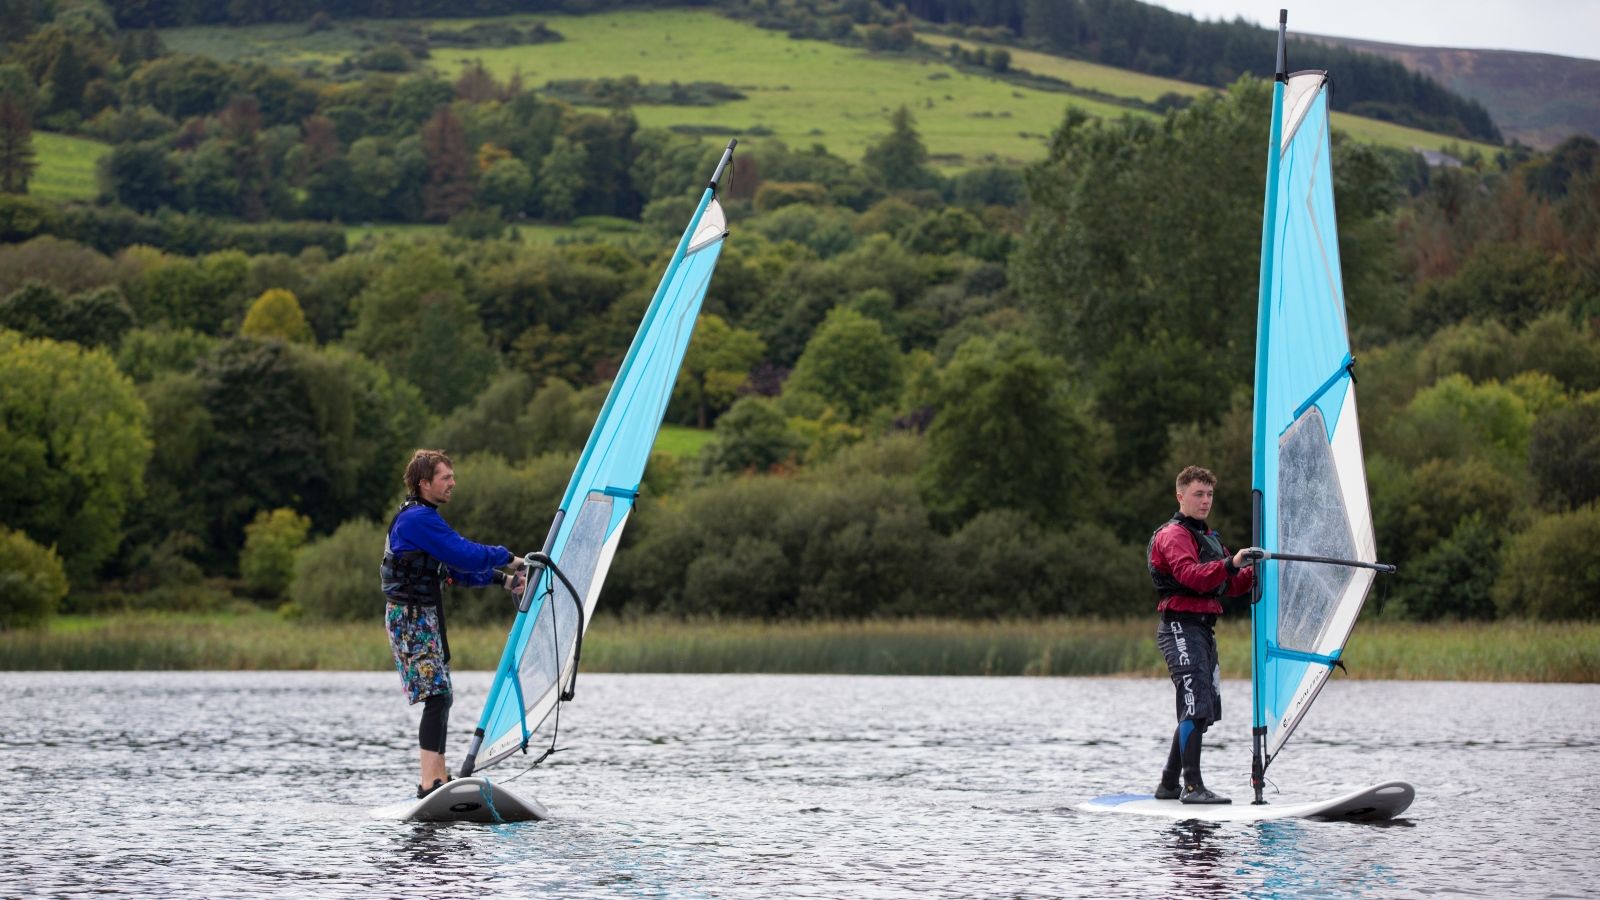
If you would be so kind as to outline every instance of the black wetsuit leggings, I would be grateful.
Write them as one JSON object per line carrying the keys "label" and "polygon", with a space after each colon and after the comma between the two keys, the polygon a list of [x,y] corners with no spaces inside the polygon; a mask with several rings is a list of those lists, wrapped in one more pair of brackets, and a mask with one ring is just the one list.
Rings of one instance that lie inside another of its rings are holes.
{"label": "black wetsuit leggings", "polygon": [[420,749],[441,754],[445,752],[449,713],[452,702],[452,694],[442,694],[426,697],[418,735]]}

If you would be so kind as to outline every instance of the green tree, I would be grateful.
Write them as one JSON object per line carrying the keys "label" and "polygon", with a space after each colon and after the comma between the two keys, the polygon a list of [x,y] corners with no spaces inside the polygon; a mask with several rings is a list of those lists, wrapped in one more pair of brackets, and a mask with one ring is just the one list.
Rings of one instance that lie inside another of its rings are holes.
{"label": "green tree", "polygon": [[881,324],[851,309],[840,307],[831,311],[808,343],[785,387],[785,392],[813,394],[850,422],[859,422],[872,412],[897,400],[903,383],[903,360],[895,341],[884,330]]}
{"label": "green tree", "polygon": [[44,547],[29,539],[25,533],[0,526],[0,630],[42,625],[48,620],[69,589],[61,560],[52,548]]}
{"label": "green tree", "polygon": [[1446,279],[1424,283],[1411,300],[1412,326],[1424,332],[1470,317],[1492,318],[1517,329],[1552,311],[1561,312],[1577,308],[1597,293],[1592,281],[1562,255],[1554,255],[1538,247],[1504,243],[1488,243],[1476,248],[1457,273]]}
{"label": "green tree", "polygon": [[211,419],[210,442],[184,477],[195,483],[197,523],[208,542],[206,560],[214,569],[233,563],[243,542],[243,527],[259,510],[286,507],[301,509],[328,524],[343,518],[329,509],[329,462],[318,450],[319,433],[311,395],[304,380],[298,377],[288,345],[240,338],[222,344],[198,366],[202,402]]}
{"label": "green tree", "polygon": [[139,393],[150,414],[150,434],[159,436],[145,470],[145,493],[130,508],[125,527],[125,540],[132,557],[141,559],[130,568],[148,570],[147,582],[153,585],[173,583],[201,574],[191,556],[204,549],[195,534],[206,520],[204,487],[194,476],[215,440],[212,417],[205,405],[205,389],[191,361],[181,369],[152,369],[147,377],[132,375],[139,383]]}
{"label": "green tree", "polygon": [[1572,511],[1558,513],[1538,519],[1526,530],[1512,537],[1505,549],[1499,575],[1493,587],[1494,600],[1501,615],[1554,620],[1593,619],[1600,615],[1600,558],[1593,550],[1600,542],[1600,507],[1592,504]]}
{"label": "green tree", "polygon": [[1417,393],[1402,414],[1380,433],[1379,449],[1397,459],[1417,464],[1433,459],[1484,458],[1508,472],[1521,470],[1526,466],[1529,435],[1533,419],[1525,400],[1509,387],[1495,382],[1475,385],[1463,375],[1452,375]]}
{"label": "green tree", "polygon": [[0,300],[0,328],[10,329],[30,338],[57,337],[65,324],[67,299],[51,285],[35,280],[29,280],[19,289]]}
{"label": "green tree", "polygon": [[1447,619],[1493,619],[1497,611],[1491,593],[1500,569],[1499,531],[1486,523],[1481,515],[1474,513],[1458,523],[1448,537],[1430,546],[1419,556],[1408,560],[1404,567],[1404,577],[1397,580],[1390,603],[1403,616],[1424,620]]}
{"label": "green tree", "polygon": [[1153,343],[1155,334],[1184,335],[1207,350],[1219,394],[1248,382],[1253,362],[1254,316],[1259,268],[1262,190],[1270,102],[1265,84],[1242,80],[1225,95],[1208,96],[1156,123],[1136,119],[1094,120],[1072,109],[1052,138],[1047,159],[1028,170],[1029,216],[1019,251],[1011,260],[1012,279],[1039,323],[1043,346],[1085,364],[1098,358],[1107,335],[1123,335]]}
{"label": "green tree", "polygon": [[119,288],[107,286],[70,297],[65,307],[60,338],[73,341],[87,347],[115,347],[135,323],[135,316]]}
{"label": "green tree", "polygon": [[455,409],[438,425],[432,429],[424,442],[426,446],[444,448],[451,454],[493,453],[504,459],[515,462],[552,448],[535,442],[525,418],[534,393],[532,378],[524,373],[509,371],[500,374],[470,402]]}
{"label": "green tree", "polygon": [[255,338],[273,338],[295,342],[308,342],[314,338],[296,297],[292,292],[282,289],[271,289],[261,294],[251,305],[240,328],[240,336]]}
{"label": "green tree", "polygon": [[152,212],[176,202],[179,184],[177,167],[160,140],[117,145],[97,163],[100,192],[103,197],[140,212]]}
{"label": "green tree", "polygon": [[532,174],[525,163],[513,157],[497,160],[483,173],[480,181],[478,195],[480,202],[488,206],[497,206],[507,213],[513,215],[527,210],[534,196],[534,183]]}
{"label": "green tree", "polygon": [[716,438],[702,450],[702,463],[708,472],[764,472],[795,457],[802,448],[801,442],[789,429],[783,413],[774,401],[760,396],[747,396],[739,400],[717,420],[715,428]]}
{"label": "green tree", "polygon": [[[1227,410],[1231,397],[1218,391],[1219,386],[1211,375],[1212,361],[1206,347],[1184,332],[1172,333],[1157,331],[1147,339],[1127,335],[1097,356],[1092,368],[1097,412],[1112,428],[1116,446],[1112,469],[1123,476],[1148,472],[1166,458],[1170,429],[1193,423],[1202,427],[1215,424]],[[1162,472],[1164,478],[1177,474]]]}
{"label": "green tree", "polygon": [[217,339],[189,330],[172,330],[164,327],[136,329],[126,334],[119,345],[116,357],[118,368],[137,383],[143,384],[163,373],[192,371],[198,361],[209,353],[219,343]]}
{"label": "green tree", "polygon": [[88,73],[84,58],[78,48],[76,40],[68,39],[62,42],[44,78],[50,86],[50,103],[47,112],[54,113],[79,111],[83,101],[84,90],[88,81]]}
{"label": "green tree", "polygon": [[862,160],[864,166],[875,174],[879,182],[891,190],[926,188],[937,184],[937,176],[927,168],[928,153],[925,145],[915,127],[915,120],[907,107],[901,105],[890,118],[891,132],[865,151]]}
{"label": "green tree", "polygon": [[265,596],[274,597],[281,595],[288,587],[293,577],[295,554],[305,542],[311,524],[310,519],[286,507],[258,513],[254,520],[245,527],[245,539],[240,559],[240,574],[250,587]]}
{"label": "green tree", "polygon": [[734,403],[747,380],[749,372],[765,353],[765,344],[755,332],[731,327],[721,316],[703,313],[699,318],[678,379],[677,392],[696,408],[696,427],[705,428],[709,426],[712,416],[725,410]]}
{"label": "green tree", "polygon": [[579,199],[584,189],[586,168],[588,164],[588,153],[584,146],[563,137],[558,137],[540,164],[537,190],[542,216],[547,219],[564,220],[572,218],[577,212]]}
{"label": "green tree", "polygon": [[1533,424],[1530,436],[1528,454],[1529,467],[1542,495],[1562,508],[1576,508],[1600,500],[1600,390],[1589,394],[1568,406],[1543,413]]}
{"label": "green tree", "polygon": [[928,432],[928,459],[921,476],[930,508],[959,523],[984,510],[1014,508],[1045,527],[1084,518],[1094,509],[1099,472],[1098,426],[1082,409],[1082,401],[1073,396],[1063,361],[1047,355],[1025,337],[1005,334],[997,339],[974,338],[963,345],[941,376],[937,396],[937,413]]}
{"label": "green tree", "polygon": [[143,64],[133,73],[128,89],[131,97],[179,120],[212,113],[220,109],[235,90],[232,72],[222,64],[204,56],[185,54],[176,54],[153,59]]}
{"label": "green tree", "polygon": [[477,394],[493,377],[498,363],[451,264],[435,249],[418,250],[411,248],[384,269],[354,301],[358,321],[345,338],[355,349],[421,389],[428,408],[440,413],[449,411]]}
{"label": "green tree", "polygon": [[0,382],[7,386],[0,394],[0,480],[9,486],[0,499],[0,521],[26,532],[30,539],[56,548],[74,582],[86,582],[117,547],[128,504],[142,492],[144,466],[151,453],[146,410],[129,378],[120,374],[107,353],[49,340],[25,340],[16,332],[0,331]]}

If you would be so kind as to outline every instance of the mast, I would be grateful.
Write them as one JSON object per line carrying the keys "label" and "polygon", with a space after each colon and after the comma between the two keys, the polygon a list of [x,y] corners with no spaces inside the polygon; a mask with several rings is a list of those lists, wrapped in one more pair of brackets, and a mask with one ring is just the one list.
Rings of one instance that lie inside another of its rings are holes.
{"label": "mast", "polygon": [[[1264,466],[1267,438],[1265,397],[1271,308],[1271,293],[1278,196],[1278,174],[1281,157],[1284,94],[1287,82],[1286,35],[1287,9],[1280,9],[1267,168],[1258,295],[1258,330],[1256,347],[1251,508],[1252,524],[1252,546],[1265,547],[1263,508],[1265,484]],[[1266,764],[1266,719],[1261,681],[1266,661],[1263,623],[1259,622],[1259,603],[1252,603],[1252,704],[1253,710],[1251,783],[1254,793],[1253,804],[1263,804],[1264,775]],[[1266,572],[1277,567],[1264,560],[1257,563],[1252,599],[1259,602]]]}

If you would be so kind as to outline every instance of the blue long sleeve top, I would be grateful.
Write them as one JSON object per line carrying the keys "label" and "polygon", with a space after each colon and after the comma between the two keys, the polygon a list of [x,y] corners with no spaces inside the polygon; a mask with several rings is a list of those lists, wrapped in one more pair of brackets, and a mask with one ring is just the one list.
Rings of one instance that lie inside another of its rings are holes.
{"label": "blue long sleeve top", "polygon": [[435,508],[425,505],[416,505],[402,511],[395,520],[389,536],[389,547],[396,554],[411,550],[420,550],[445,564],[452,579],[457,585],[479,587],[491,584],[495,567],[512,562],[513,554],[504,546],[479,544],[464,538],[446,523]]}

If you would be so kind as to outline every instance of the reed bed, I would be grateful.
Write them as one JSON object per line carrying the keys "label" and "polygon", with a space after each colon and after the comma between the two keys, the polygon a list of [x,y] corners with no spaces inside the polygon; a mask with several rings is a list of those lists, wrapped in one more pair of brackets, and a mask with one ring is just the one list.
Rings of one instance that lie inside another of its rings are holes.
{"label": "reed bed", "polygon": [[[593,623],[584,644],[583,667],[590,672],[1069,676],[1111,675],[1165,677],[1165,670],[1153,641],[1154,621],[1059,620],[978,622],[925,619],[852,622],[773,623],[600,617]],[[0,670],[387,670],[392,664],[381,623],[318,623],[286,620],[266,612],[192,613],[144,613],[59,618],[44,630],[0,632]],[[1345,652],[1350,678],[1375,679],[1600,683],[1600,623],[1415,623],[1378,621],[1360,623]],[[501,626],[459,626],[449,630],[455,669],[491,670],[498,662],[505,634]],[[1218,628],[1218,643],[1225,676],[1243,678],[1249,675],[1249,623],[1235,620]]]}

